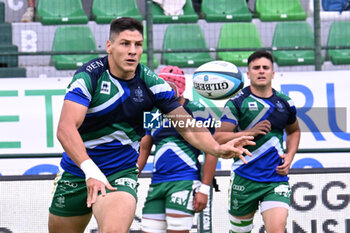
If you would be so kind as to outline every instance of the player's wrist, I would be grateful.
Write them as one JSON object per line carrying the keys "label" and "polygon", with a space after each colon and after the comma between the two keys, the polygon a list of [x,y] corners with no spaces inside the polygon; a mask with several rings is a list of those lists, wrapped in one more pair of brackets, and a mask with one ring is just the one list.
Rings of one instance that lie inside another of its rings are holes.
{"label": "player's wrist", "polygon": [[206,195],[209,195],[210,191],[210,186],[205,184],[201,184],[201,185],[198,190],[198,192],[202,193]]}
{"label": "player's wrist", "polygon": [[89,178],[93,178],[98,180],[102,182],[106,185],[107,185],[108,181],[106,177],[94,162],[90,159],[83,161],[80,165],[81,170],[84,172],[86,182]]}
{"label": "player's wrist", "polygon": [[215,146],[214,149],[214,153],[212,153],[212,155],[218,158],[222,157],[221,156],[222,151],[221,148],[221,144],[220,146],[219,144]]}

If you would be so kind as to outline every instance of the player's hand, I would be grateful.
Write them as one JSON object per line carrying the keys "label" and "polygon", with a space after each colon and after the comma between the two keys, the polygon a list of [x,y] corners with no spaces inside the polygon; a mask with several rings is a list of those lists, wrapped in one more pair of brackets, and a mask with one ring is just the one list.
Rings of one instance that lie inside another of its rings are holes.
{"label": "player's hand", "polygon": [[208,200],[208,195],[205,194],[197,191],[194,197],[193,206],[195,212],[199,212],[206,208]]}
{"label": "player's hand", "polygon": [[252,155],[248,150],[243,147],[245,146],[252,145],[256,145],[254,141],[251,141],[255,138],[252,136],[241,136],[243,137],[236,138],[222,145],[220,145],[220,149],[222,150],[220,154],[220,157],[226,159],[235,158],[239,158],[246,164],[248,163],[244,157],[244,154],[249,156],[253,156]]}
{"label": "player's hand", "polygon": [[108,180],[106,185],[102,182],[98,180],[93,178],[89,178],[86,182],[87,190],[88,194],[87,195],[87,207],[89,208],[96,202],[98,195],[99,191],[100,191],[102,196],[104,197],[106,194],[106,188],[111,191],[114,191],[118,189],[114,187],[108,182]]}
{"label": "player's hand", "polygon": [[288,175],[291,165],[292,161],[291,156],[289,156],[286,154],[282,155],[279,156],[282,158],[283,164],[282,164],[278,166],[277,165],[276,171],[279,175],[283,175],[284,176]]}
{"label": "player's hand", "polygon": [[247,131],[251,132],[251,135],[255,137],[257,137],[259,135],[265,135],[271,131],[271,125],[270,121],[266,120],[264,120],[262,121],[257,123],[255,126],[248,130]]}

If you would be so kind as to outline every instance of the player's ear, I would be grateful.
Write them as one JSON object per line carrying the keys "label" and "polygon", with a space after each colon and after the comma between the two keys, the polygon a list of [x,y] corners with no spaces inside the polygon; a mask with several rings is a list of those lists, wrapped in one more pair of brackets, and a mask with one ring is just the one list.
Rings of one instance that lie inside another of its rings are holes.
{"label": "player's ear", "polygon": [[111,50],[112,42],[109,40],[107,40],[106,47],[106,52],[109,54],[111,54]]}

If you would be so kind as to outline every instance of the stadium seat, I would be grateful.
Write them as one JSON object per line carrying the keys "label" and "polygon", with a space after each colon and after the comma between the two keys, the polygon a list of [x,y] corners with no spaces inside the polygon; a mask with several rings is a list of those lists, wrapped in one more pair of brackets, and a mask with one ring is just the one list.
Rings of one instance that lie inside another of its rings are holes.
{"label": "stadium seat", "polygon": [[[69,25],[65,26],[61,26],[57,28],[55,33],[53,42],[52,51],[57,52],[92,51],[96,51],[96,45],[94,37],[89,27],[87,26],[78,26]],[[51,63],[59,70],[76,69],[84,64],[90,60],[98,57],[98,54],[75,54],[73,55],[53,55]]]}
{"label": "stadium seat", "polygon": [[100,24],[108,24],[114,19],[121,17],[131,17],[136,19],[140,21],[143,19],[138,7],[136,0],[93,0],[92,7],[92,16],[95,21]]}
{"label": "stadium seat", "polygon": [[26,77],[26,70],[25,68],[13,67],[5,67],[7,68],[1,67],[0,70],[0,78],[11,78]]}
{"label": "stadium seat", "polygon": [[224,22],[245,21],[252,21],[252,15],[248,8],[246,0],[203,0],[201,7],[204,17],[207,22]]}
{"label": "stadium seat", "polygon": [[163,10],[158,4],[153,2],[152,4],[153,22],[153,23],[157,24],[172,23],[196,23],[198,20],[198,16],[195,11],[193,7],[192,0],[186,0],[186,3],[183,8],[184,13],[183,15],[173,16],[168,16],[164,14]]}
{"label": "stadium seat", "polygon": [[[311,26],[306,22],[279,22],[276,26],[273,38],[272,46],[273,50],[273,54],[275,58],[276,62],[279,66],[309,65],[313,65],[315,60],[314,59],[314,50],[304,50],[301,48],[314,48],[314,35]],[[285,48],[296,49],[294,50],[277,50],[280,48]]]}
{"label": "stadium seat", "polygon": [[84,11],[81,0],[62,0],[58,1],[48,0],[39,0],[38,3],[36,15],[36,20],[40,22],[45,25],[66,24],[85,24],[88,22],[88,18]]}
{"label": "stadium seat", "polygon": [[0,26],[0,45],[12,45],[12,25],[9,23],[1,23]]}
{"label": "stadium seat", "polygon": [[0,2],[0,23],[4,23],[5,21],[5,6],[4,2]]}
{"label": "stadium seat", "polygon": [[[0,52],[18,52],[18,48],[17,46],[12,44],[12,25],[9,23],[1,23],[0,26]],[[18,65],[18,56],[16,55],[2,55],[4,56],[0,56],[0,67],[17,67]]]}
{"label": "stadium seat", "polygon": [[[163,51],[180,50],[189,49],[193,50],[198,49],[208,49],[208,47],[202,30],[198,24],[175,24],[171,25],[168,25],[165,32],[163,44]],[[166,65],[170,65],[182,67],[197,67],[200,65],[213,60],[209,52],[187,52],[167,53],[167,52],[162,55],[162,60]]]}
{"label": "stadium seat", "polygon": [[[17,67],[18,65],[18,56],[16,55],[2,55],[4,56],[0,56],[0,67]],[[0,47],[0,52],[14,52],[14,53],[18,52],[18,47],[15,45],[10,44],[4,45],[6,44],[1,44]]]}
{"label": "stadium seat", "polygon": [[221,52],[217,52],[217,59],[227,61],[233,63],[238,66],[246,66],[248,58],[257,48],[261,48],[262,44],[260,36],[255,24],[251,23],[227,23],[222,25],[219,37],[218,44],[218,49],[247,49],[247,51],[237,51]]}
{"label": "stadium seat", "polygon": [[[350,22],[348,21],[340,21],[336,22],[333,22],[330,28],[328,36],[327,46],[350,46]],[[333,65],[350,64],[350,49],[328,49],[327,52],[330,59]]]}
{"label": "stadium seat", "polygon": [[[143,44],[143,48],[144,52],[147,50],[147,34],[146,27],[144,27],[144,32],[143,37],[144,41]],[[145,65],[148,65],[147,59],[148,61],[148,57],[147,53],[144,53],[143,52],[140,62],[141,63]],[[158,59],[157,60],[155,53],[153,57],[154,68],[157,68],[159,64]]]}
{"label": "stadium seat", "polygon": [[307,16],[301,4],[300,0],[256,0],[255,10],[257,14],[261,21],[286,21],[301,20],[305,20]]}

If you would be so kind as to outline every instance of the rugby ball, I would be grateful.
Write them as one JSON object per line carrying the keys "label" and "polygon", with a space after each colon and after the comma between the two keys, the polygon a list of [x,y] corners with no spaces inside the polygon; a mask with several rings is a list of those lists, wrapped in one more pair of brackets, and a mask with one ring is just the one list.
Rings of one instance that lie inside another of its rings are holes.
{"label": "rugby ball", "polygon": [[244,86],[244,76],[241,70],[235,65],[229,62],[223,61],[212,61],[204,64],[197,68],[194,73],[192,78],[193,84],[194,89],[202,96],[211,99],[217,100],[230,98],[239,92]]}

